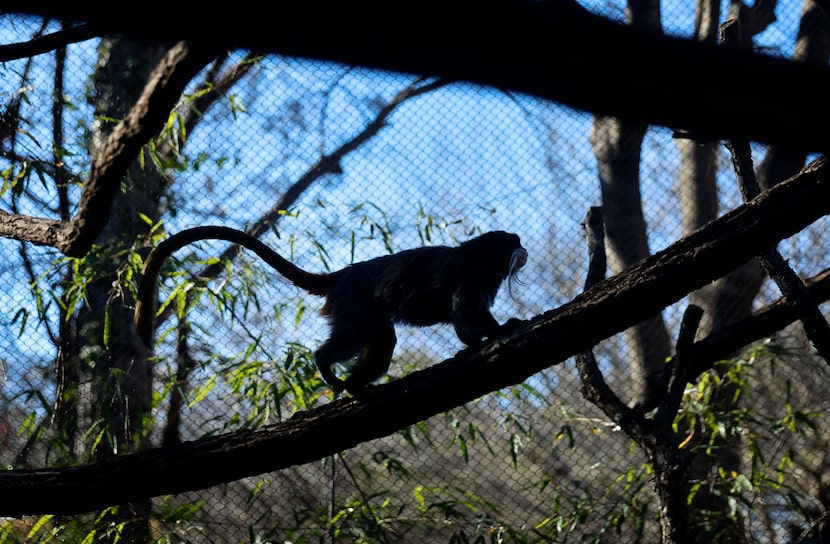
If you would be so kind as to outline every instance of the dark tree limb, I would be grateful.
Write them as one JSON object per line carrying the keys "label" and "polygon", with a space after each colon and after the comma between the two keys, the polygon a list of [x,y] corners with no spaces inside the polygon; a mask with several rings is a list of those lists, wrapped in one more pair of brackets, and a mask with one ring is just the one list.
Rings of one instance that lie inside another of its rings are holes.
{"label": "dark tree limb", "polygon": [[[808,291],[803,281],[787,263],[777,248],[773,246],[758,255],[758,260],[765,272],[778,286],[782,294],[798,311],[805,333],[822,358],[830,365],[830,326],[818,307],[810,298]],[[741,139],[730,139],[725,143],[730,152],[739,187],[746,202],[754,198],[760,193],[760,186],[756,178],[752,162],[751,149],[748,141]],[[730,20],[721,25],[721,33],[723,45],[730,48],[741,47],[741,26],[738,20]]]}
{"label": "dark tree limb", "polygon": [[[72,20],[98,23],[109,32],[124,32],[175,39],[206,40],[213,44],[375,67],[395,71],[465,80],[536,95],[598,114],[685,129],[707,139],[743,138],[812,151],[830,151],[830,101],[830,70],[744,51],[725,51],[719,47],[624,26],[592,14],[571,1],[425,0],[400,4],[400,10],[390,10],[384,1],[307,0],[280,4],[278,17],[250,16],[263,10],[259,5],[242,3],[233,10],[193,10],[189,5],[147,0],[140,10],[125,11],[119,4],[84,1],[58,3],[41,0],[11,0],[3,2],[4,10],[63,17]],[[771,81],[775,84],[754,86],[751,93],[745,92],[745,81]],[[708,74],[706,78],[688,78],[702,69]]]}
{"label": "dark tree limb", "polygon": [[[582,393],[585,398],[600,408],[613,421],[619,423],[632,418],[633,414],[617,395],[610,388],[605,381],[599,368],[592,347],[576,355],[576,364],[582,383]],[[604,220],[601,207],[591,207],[583,223],[589,256],[589,265],[584,286],[584,291],[588,290],[605,278],[607,266],[604,237]]]}
{"label": "dark tree limb", "polygon": [[0,45],[0,63],[22,58],[35,56],[59,49],[69,44],[88,40],[100,36],[103,30],[101,25],[94,23],[74,25],[49,34],[36,37],[26,42]]}
{"label": "dark tree limb", "polygon": [[114,129],[93,162],[89,176],[84,184],[77,213],[69,223],[0,212],[0,236],[23,240],[39,245],[53,246],[68,256],[83,257],[108,221],[113,199],[129,166],[134,161],[143,145],[160,130],[188,82],[216,55],[217,50],[211,47],[195,46],[181,41],[172,47],[153,72],[141,96],[128,114]]}
{"label": "dark tree limb", "polygon": [[698,306],[690,305],[685,312],[682,320],[674,355],[668,364],[668,378],[666,386],[666,394],[659,406],[654,417],[655,422],[663,424],[671,424],[679,409],[685,388],[689,381],[689,374],[688,369],[695,337],[703,315],[703,309]]}
{"label": "dark tree limb", "polygon": [[640,444],[648,454],[655,473],[654,483],[660,504],[661,543],[680,543],[691,542],[688,534],[689,524],[689,509],[686,502],[689,495],[687,475],[690,464],[690,455],[680,447],[680,438],[673,428],[673,423],[679,409],[687,381],[686,363],[688,355],[704,311],[698,306],[691,305],[685,310],[674,355],[671,361],[667,392],[653,419],[641,418],[639,432],[641,437]]}
{"label": "dark tree limb", "polygon": [[113,130],[93,162],[89,176],[84,185],[76,215],[65,229],[57,249],[69,256],[84,256],[108,221],[114,197],[127,170],[137,157],[140,150],[161,128],[183,93],[184,88],[197,73],[217,55],[217,49],[180,42],[171,48],[153,72],[141,95],[129,113]]}
{"label": "dark tree limb", "polygon": [[604,240],[604,222],[601,207],[590,207],[583,225],[585,232],[588,249],[589,259],[589,264],[583,291],[589,289],[604,279],[606,274],[607,264],[606,250]]}
{"label": "dark tree limb", "polygon": [[[690,356],[689,381],[693,381],[702,373],[712,368],[717,361],[729,358],[744,346],[774,334],[799,319],[798,311],[786,299],[782,298],[760,309],[751,316],[729,324],[714,331],[705,338],[695,342]],[[806,285],[812,301],[816,303],[830,300],[830,268],[807,280]]]}
{"label": "dark tree limb", "polygon": [[[639,444],[648,456],[655,472],[654,482],[660,506],[661,541],[665,544],[687,542],[688,519],[686,474],[689,466],[689,456],[679,448],[680,440],[671,426],[679,408],[686,382],[685,362],[703,313],[698,306],[690,306],[684,315],[676,350],[676,354],[671,363],[667,381],[667,391],[663,396],[663,401],[653,418],[646,418],[644,409],[632,409],[625,405],[610,388],[603,378],[591,349],[576,355],[576,363],[583,385],[583,396],[597,406],[631,438]],[[584,224],[589,251],[589,267],[585,285],[586,291],[603,279],[606,267],[603,237],[603,223],[600,208],[591,208]]]}

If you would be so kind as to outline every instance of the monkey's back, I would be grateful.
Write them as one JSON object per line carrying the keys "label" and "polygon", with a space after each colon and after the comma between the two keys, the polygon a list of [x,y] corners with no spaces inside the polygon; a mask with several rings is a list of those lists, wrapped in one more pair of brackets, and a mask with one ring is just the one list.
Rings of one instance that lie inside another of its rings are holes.
{"label": "monkey's back", "polygon": [[351,313],[351,309],[343,308],[344,304],[361,306],[365,311],[380,312],[393,321],[423,326],[451,322],[452,299],[462,281],[469,272],[458,249],[444,246],[433,246],[412,249],[354,264],[333,274],[334,283],[328,297],[326,313],[333,316]]}

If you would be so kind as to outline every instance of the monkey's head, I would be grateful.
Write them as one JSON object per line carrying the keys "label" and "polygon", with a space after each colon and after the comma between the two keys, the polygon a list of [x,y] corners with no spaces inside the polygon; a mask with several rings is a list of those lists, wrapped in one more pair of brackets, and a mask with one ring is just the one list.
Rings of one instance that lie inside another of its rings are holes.
{"label": "monkey's head", "polygon": [[462,244],[475,258],[477,263],[482,266],[481,273],[490,272],[498,276],[500,280],[508,279],[508,289],[511,295],[513,283],[517,283],[516,274],[527,262],[528,254],[525,248],[521,244],[519,235],[502,231],[490,231]]}

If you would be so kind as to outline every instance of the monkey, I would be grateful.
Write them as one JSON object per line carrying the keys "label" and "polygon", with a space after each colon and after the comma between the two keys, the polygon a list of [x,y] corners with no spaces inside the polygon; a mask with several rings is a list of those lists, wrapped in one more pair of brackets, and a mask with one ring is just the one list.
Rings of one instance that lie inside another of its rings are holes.
{"label": "monkey", "polygon": [[[345,390],[355,396],[388,372],[396,340],[394,323],[427,326],[443,323],[452,325],[458,338],[468,346],[499,334],[504,329],[489,311],[502,282],[508,279],[510,289],[517,273],[526,263],[528,254],[518,235],[502,231],[488,232],[454,246],[430,246],[415,248],[353,264],[331,273],[314,273],[303,270],[281,256],[258,239],[240,230],[218,226],[198,226],[172,235],[152,250],[145,261],[138,289],[134,320],[136,331],[146,347],[151,348],[157,302],[157,279],[163,262],[177,250],[199,240],[216,239],[234,243],[251,250],[289,281],[313,295],[327,297],[321,311],[329,322],[330,334],[314,353],[316,365],[323,378],[337,394]],[[332,368],[334,364],[356,359],[345,380],[338,379]]]}

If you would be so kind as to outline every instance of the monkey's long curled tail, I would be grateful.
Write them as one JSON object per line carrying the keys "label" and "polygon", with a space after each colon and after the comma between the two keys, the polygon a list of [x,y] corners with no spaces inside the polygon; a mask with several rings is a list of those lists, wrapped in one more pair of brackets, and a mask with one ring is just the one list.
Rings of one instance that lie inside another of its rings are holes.
{"label": "monkey's long curled tail", "polygon": [[167,258],[183,247],[197,241],[211,239],[222,240],[240,245],[254,252],[270,266],[294,284],[314,295],[324,296],[328,293],[331,283],[329,274],[317,274],[303,270],[281,256],[258,239],[240,230],[219,226],[201,226],[184,230],[169,237],[152,250],[145,261],[139,286],[136,306],[134,314],[134,323],[140,339],[148,347],[152,346],[157,300],[157,280],[162,265]]}

